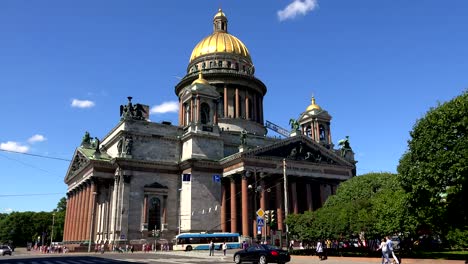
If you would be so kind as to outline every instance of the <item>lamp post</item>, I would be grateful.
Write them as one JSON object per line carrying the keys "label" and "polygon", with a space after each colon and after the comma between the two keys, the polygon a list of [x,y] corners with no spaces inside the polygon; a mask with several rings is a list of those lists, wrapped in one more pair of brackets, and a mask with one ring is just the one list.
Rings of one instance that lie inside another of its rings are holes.
{"label": "lamp post", "polygon": [[91,215],[90,231],[89,238],[88,248],[88,252],[91,252],[92,237],[93,233],[94,226],[95,210],[95,202],[96,204],[95,198],[97,194],[97,192],[93,192],[93,201]]}
{"label": "lamp post", "polygon": [[51,233],[51,240],[50,245],[52,248],[53,236],[54,227],[55,217],[55,209],[52,214],[53,216],[52,226]]}
{"label": "lamp post", "polygon": [[288,216],[288,186],[286,168],[286,159],[283,159],[283,171],[284,189],[284,200],[285,222],[285,227],[286,231],[285,235],[286,241],[286,245],[288,248],[289,250],[289,238],[288,234],[289,232],[288,225],[286,221],[286,220]]}

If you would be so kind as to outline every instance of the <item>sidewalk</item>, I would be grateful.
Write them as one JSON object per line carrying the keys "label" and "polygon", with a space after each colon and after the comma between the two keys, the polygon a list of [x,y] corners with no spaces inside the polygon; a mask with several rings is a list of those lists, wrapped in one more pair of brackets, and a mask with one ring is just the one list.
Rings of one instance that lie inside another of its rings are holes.
{"label": "sidewalk", "polygon": [[[333,264],[337,263],[344,264],[342,263],[357,264],[371,264],[369,263],[380,264],[381,262],[381,258],[346,257],[334,257],[332,256],[325,260],[320,261],[317,256],[292,256],[291,263],[298,264],[320,263],[327,264]],[[466,264],[465,260],[449,260],[427,259],[402,259],[401,264]]]}

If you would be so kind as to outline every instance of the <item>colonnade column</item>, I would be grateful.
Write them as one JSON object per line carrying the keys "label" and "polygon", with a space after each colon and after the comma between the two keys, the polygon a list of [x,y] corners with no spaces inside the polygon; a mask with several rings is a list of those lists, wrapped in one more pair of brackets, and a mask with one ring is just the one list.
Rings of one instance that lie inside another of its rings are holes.
{"label": "colonnade column", "polygon": [[196,123],[200,123],[200,117],[201,113],[200,110],[201,112],[200,107],[200,98],[201,97],[197,96],[196,101],[196,108],[197,106],[196,113]]}
{"label": "colonnade column", "polygon": [[261,97],[259,102],[260,106],[259,113],[260,111],[260,123],[262,124],[264,123],[263,110],[263,97]]}
{"label": "colonnade column", "polygon": [[308,211],[313,211],[312,194],[311,188],[311,184],[307,183],[306,186],[307,203],[307,207]]}
{"label": "colonnade column", "polygon": [[168,197],[167,195],[163,195],[163,209],[162,207],[163,213],[162,211],[163,217],[162,217],[163,219],[163,225],[162,229],[166,228],[167,226],[167,197]]}
{"label": "colonnade column", "polygon": [[78,191],[74,190],[72,192],[72,203],[70,221],[70,228],[69,239],[70,241],[74,241],[75,240],[76,226],[77,221],[76,216],[77,218],[76,212],[77,196],[77,192]]}
{"label": "colonnade column", "polygon": [[328,144],[331,144],[332,142],[331,134],[330,123],[328,123],[327,126],[328,141]]}
{"label": "colonnade column", "polygon": [[249,100],[246,92],[245,101],[245,111],[246,115],[245,118],[246,120],[250,120],[251,119],[250,116],[250,107]]}
{"label": "colonnade column", "polygon": [[90,193],[91,188],[89,187],[91,187],[89,182],[87,182],[85,186],[84,197],[85,197],[84,202],[83,210],[84,210],[83,214],[84,218],[83,217],[82,232],[82,240],[88,240],[86,239],[89,234],[90,216],[90,202],[91,191]]}
{"label": "colonnade column", "polygon": [[67,203],[65,220],[64,231],[64,236],[63,240],[65,241],[69,241],[70,225],[70,218],[72,210],[71,207],[71,193],[68,193],[67,196]]}
{"label": "colonnade column", "polygon": [[241,183],[242,203],[242,235],[245,236],[249,236],[249,220],[248,195],[248,180],[246,176],[243,176],[242,179]]}
{"label": "colonnade column", "polygon": [[230,216],[231,222],[231,230],[229,230],[233,233],[236,233],[237,231],[237,213],[236,194],[236,185],[234,175],[232,178],[231,176],[230,188],[231,196],[230,194],[231,210],[231,218]]}
{"label": "colonnade column", "polygon": [[227,202],[226,195],[226,184],[222,182],[221,193],[221,207],[220,211],[221,217],[221,231],[223,232],[227,232],[227,227],[226,223],[227,219],[226,214],[226,205],[227,207],[226,200]]}
{"label": "colonnade column", "polygon": [[219,105],[218,104],[218,100],[215,100],[214,105],[215,105],[214,112],[213,120],[213,124],[216,125],[218,124],[218,109]]}
{"label": "colonnade column", "polygon": [[299,212],[297,196],[296,182],[291,182],[291,187],[292,203],[292,207],[294,214],[298,214]]}
{"label": "colonnade column", "polygon": [[276,187],[276,207],[277,213],[276,211],[277,223],[277,229],[279,230],[283,230],[283,194],[281,184],[277,184]]}
{"label": "colonnade column", "polygon": [[259,121],[258,118],[258,110],[257,97],[255,92],[253,95],[253,120],[257,122]]}
{"label": "colonnade column", "polygon": [[224,101],[224,118],[227,118],[229,116],[228,113],[228,92],[226,84],[224,87],[224,99],[223,97]]}
{"label": "colonnade column", "polygon": [[143,224],[148,224],[147,218],[148,204],[148,195],[146,194],[144,195],[143,206],[143,210],[142,214],[143,218]]}
{"label": "colonnade column", "polygon": [[96,239],[93,237],[95,226],[95,222],[96,222],[95,218],[96,204],[96,194],[97,196],[96,187],[96,183],[93,181],[91,181],[90,192],[89,214],[89,228],[86,230],[88,231],[87,235],[89,235],[89,239],[90,243]]}
{"label": "colonnade column", "polygon": [[181,100],[179,97],[179,126],[183,126],[183,105]]}
{"label": "colonnade column", "polygon": [[193,98],[191,98],[190,101],[190,117],[188,121],[188,123],[190,123],[194,122],[193,118],[194,114],[194,107]]}
{"label": "colonnade column", "polygon": [[239,118],[240,114],[239,103],[239,90],[237,87],[235,90],[235,118]]}
{"label": "colonnade column", "polygon": [[76,231],[75,235],[75,239],[76,241],[80,241],[81,239],[81,224],[83,220],[83,209],[82,211],[83,203],[83,187],[81,186],[77,189],[79,189],[77,197],[78,197],[77,208],[77,224],[75,229]]}

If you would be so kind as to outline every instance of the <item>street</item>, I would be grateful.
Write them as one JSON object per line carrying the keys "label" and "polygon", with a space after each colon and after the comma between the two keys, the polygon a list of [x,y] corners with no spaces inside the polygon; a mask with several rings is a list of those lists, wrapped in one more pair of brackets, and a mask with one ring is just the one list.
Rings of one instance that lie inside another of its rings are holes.
{"label": "street", "polygon": [[[114,253],[107,252],[103,254],[95,253],[78,253],[56,254],[43,254],[35,252],[30,252],[18,250],[11,256],[0,256],[0,264],[115,264],[138,263],[167,263],[194,264],[217,263],[233,263],[233,256],[235,250],[230,251],[225,257],[221,252],[215,252],[215,256],[208,256],[208,251],[197,251],[185,252],[177,251],[142,253],[143,252],[129,253]],[[369,264],[374,263],[381,264],[380,258],[355,258],[331,257],[327,260],[321,261],[315,256],[293,256],[290,264],[308,264],[312,263],[341,264]],[[408,259],[402,261],[402,264],[464,264],[466,261],[433,260],[424,259]]]}

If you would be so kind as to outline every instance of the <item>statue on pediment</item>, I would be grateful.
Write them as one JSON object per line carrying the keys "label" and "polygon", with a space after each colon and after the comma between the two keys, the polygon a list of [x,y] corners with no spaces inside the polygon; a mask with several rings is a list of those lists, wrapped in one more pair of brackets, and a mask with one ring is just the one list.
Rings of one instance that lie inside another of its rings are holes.
{"label": "statue on pediment", "polygon": [[241,131],[240,136],[240,143],[241,145],[245,145],[246,144],[247,136],[247,132],[245,129]]}
{"label": "statue on pediment", "polygon": [[289,121],[290,127],[291,125],[291,129],[294,133],[294,131],[298,131],[300,126],[298,121],[296,119],[292,118]]}
{"label": "statue on pediment", "polygon": [[91,137],[88,131],[86,131],[85,134],[82,139],[81,146],[86,147],[90,147],[91,143]]}
{"label": "statue on pediment", "polygon": [[340,140],[338,143],[338,145],[340,146],[341,156],[345,158],[347,153],[352,151],[352,147],[351,149],[349,141],[349,136],[346,136],[345,139]]}

